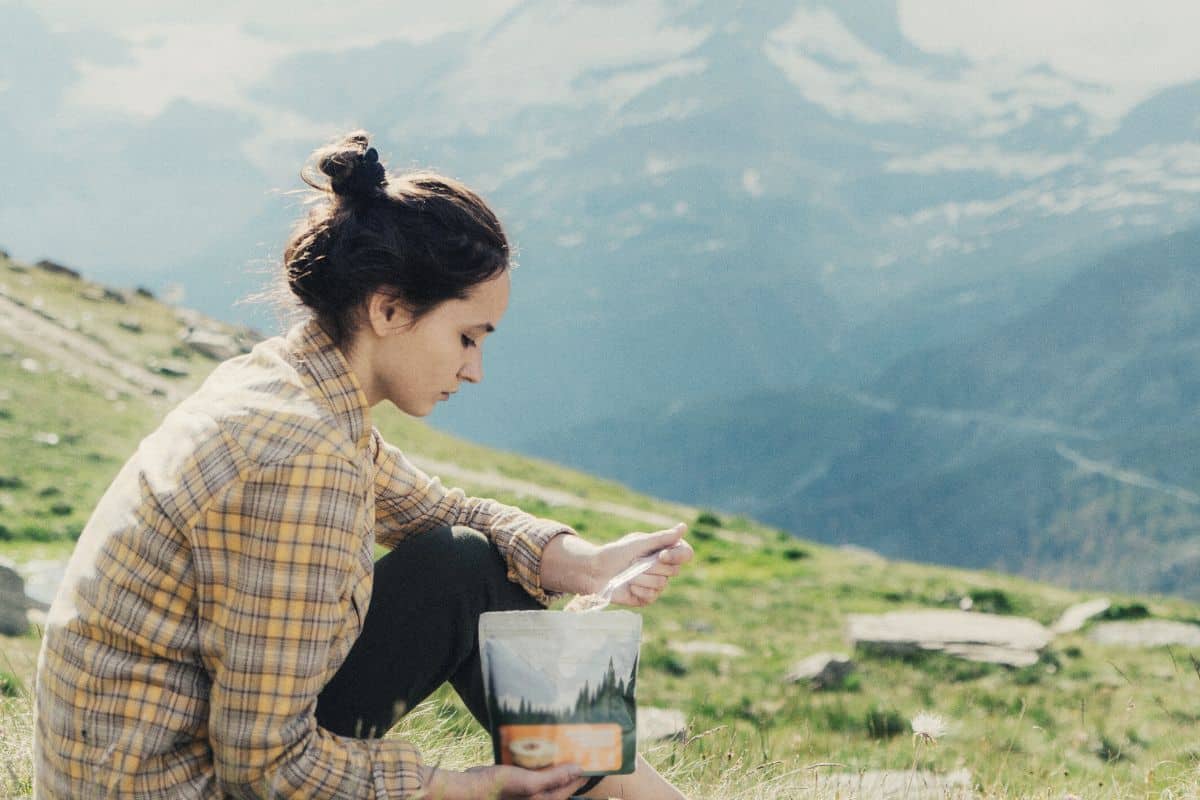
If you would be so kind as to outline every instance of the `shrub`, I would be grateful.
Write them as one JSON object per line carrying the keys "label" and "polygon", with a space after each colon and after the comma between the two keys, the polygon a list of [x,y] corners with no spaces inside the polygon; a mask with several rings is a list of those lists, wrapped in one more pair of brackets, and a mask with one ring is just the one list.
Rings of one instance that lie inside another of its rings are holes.
{"label": "shrub", "polygon": [[998,589],[982,589],[969,592],[974,610],[986,613],[1008,614],[1013,612],[1014,606],[1006,593]]}
{"label": "shrub", "polygon": [[893,709],[883,709],[874,706],[866,712],[865,725],[868,734],[871,738],[878,739],[891,738],[908,730],[908,722],[899,712]]}
{"label": "shrub", "polygon": [[15,697],[20,695],[22,688],[19,679],[7,671],[0,670],[0,696],[11,697]]}
{"label": "shrub", "polygon": [[1143,603],[1134,603],[1125,604],[1114,604],[1099,616],[1100,619],[1107,620],[1124,620],[1143,619],[1150,616],[1150,611]]}

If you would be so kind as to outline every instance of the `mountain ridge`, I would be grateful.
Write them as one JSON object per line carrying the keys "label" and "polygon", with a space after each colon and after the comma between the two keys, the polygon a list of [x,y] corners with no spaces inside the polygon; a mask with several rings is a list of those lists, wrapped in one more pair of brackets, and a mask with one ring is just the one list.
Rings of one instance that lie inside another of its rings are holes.
{"label": "mountain ridge", "polygon": [[1200,387],[1200,227],[1112,252],[1079,271],[1041,305],[977,338],[908,356],[866,388],[786,387],[692,403],[666,411],[645,408],[639,414],[544,436],[527,447],[671,498],[692,501],[705,496],[717,508],[747,512],[810,539],[867,546],[891,557],[1000,569],[1072,585],[1174,592],[1196,596],[1195,582],[1184,576],[1200,566],[1195,492],[1200,480],[1190,457]]}

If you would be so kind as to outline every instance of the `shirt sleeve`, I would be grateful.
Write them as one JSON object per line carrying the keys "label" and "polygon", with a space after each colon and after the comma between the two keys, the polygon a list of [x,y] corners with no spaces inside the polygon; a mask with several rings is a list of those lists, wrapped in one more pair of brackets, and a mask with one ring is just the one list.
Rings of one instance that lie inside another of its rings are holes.
{"label": "shirt sleeve", "polygon": [[376,541],[390,548],[411,534],[425,532],[447,525],[461,525],[473,528],[488,537],[497,547],[508,566],[507,579],[521,585],[534,599],[545,605],[563,594],[544,590],[541,583],[541,560],[544,547],[554,537],[561,534],[576,534],[573,529],[561,523],[540,518],[494,500],[467,496],[461,489],[446,489],[438,478],[428,476],[409,461],[399,449],[384,440],[376,429],[371,437],[376,471]]}
{"label": "shirt sleeve", "polygon": [[338,736],[316,725],[316,697],[346,654],[333,651],[352,632],[351,615],[359,613],[352,596],[353,561],[367,519],[364,485],[352,464],[334,457],[309,454],[286,462],[258,468],[220,495],[195,529],[198,616],[202,658],[211,679],[209,733],[216,775],[223,791],[232,797],[405,798],[421,791],[420,755],[412,745],[396,739],[362,740]]}

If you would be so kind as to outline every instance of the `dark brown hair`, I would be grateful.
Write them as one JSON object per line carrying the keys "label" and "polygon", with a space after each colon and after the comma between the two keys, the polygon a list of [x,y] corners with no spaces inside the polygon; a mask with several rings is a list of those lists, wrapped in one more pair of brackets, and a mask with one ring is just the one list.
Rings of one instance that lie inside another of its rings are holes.
{"label": "dark brown hair", "polygon": [[317,319],[338,345],[345,348],[359,323],[359,315],[370,295],[377,290],[392,291],[416,320],[445,300],[466,298],[471,288],[510,267],[509,244],[497,216],[477,194],[458,181],[432,172],[413,172],[389,178],[365,132],[358,131],[314,152],[300,177],[319,193],[315,206],[293,232],[284,250],[284,272],[289,290]]}

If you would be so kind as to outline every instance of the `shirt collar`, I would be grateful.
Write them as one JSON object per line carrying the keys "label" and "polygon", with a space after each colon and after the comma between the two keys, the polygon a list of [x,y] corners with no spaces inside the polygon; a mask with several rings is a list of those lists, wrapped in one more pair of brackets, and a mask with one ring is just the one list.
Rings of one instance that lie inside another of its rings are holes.
{"label": "shirt collar", "polygon": [[319,392],[359,449],[366,448],[369,438],[369,408],[366,397],[344,354],[314,318],[293,327],[287,336],[290,349],[313,378]]}

